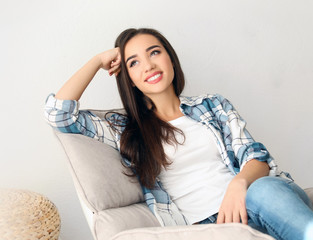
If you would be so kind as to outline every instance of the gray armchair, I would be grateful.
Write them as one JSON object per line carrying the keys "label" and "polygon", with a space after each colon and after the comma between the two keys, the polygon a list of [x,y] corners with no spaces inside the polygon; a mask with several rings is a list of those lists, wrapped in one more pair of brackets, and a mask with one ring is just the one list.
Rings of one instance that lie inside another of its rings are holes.
{"label": "gray armchair", "polygon": [[[261,233],[243,224],[226,224],[218,225],[214,224],[170,227],[161,227],[159,223],[147,207],[144,201],[140,185],[136,179],[127,177],[123,172],[128,171],[121,164],[121,158],[118,151],[107,145],[90,138],[77,134],[66,134],[55,132],[62,145],[67,155],[71,174],[83,209],[93,235],[94,239],[101,240],[122,240],[126,239],[151,240],[158,239],[167,240],[216,239],[220,240],[227,239],[274,239],[271,237]],[[313,188],[306,190],[313,202]],[[103,116],[104,111],[96,111],[95,114]]]}

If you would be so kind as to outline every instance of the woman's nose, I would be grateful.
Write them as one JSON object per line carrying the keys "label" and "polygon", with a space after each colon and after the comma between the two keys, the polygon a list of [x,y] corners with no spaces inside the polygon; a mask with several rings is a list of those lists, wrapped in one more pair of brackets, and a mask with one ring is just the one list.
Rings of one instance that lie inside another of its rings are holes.
{"label": "woman's nose", "polygon": [[155,64],[151,61],[152,60],[148,58],[148,59],[145,60],[145,72],[146,72],[150,71],[155,68]]}

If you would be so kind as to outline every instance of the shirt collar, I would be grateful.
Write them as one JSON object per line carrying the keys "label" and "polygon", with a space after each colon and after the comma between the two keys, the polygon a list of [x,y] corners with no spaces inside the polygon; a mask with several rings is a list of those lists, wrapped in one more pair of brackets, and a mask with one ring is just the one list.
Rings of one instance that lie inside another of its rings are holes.
{"label": "shirt collar", "polygon": [[189,106],[191,107],[202,103],[205,98],[207,98],[207,95],[205,94],[201,95],[192,97],[181,96],[179,97],[180,101],[180,107],[182,107],[182,109],[184,105]]}

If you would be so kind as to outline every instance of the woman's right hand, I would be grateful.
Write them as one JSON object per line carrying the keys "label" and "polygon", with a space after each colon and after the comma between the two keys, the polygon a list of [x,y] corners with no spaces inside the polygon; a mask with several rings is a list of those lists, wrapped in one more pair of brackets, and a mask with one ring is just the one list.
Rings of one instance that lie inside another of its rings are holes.
{"label": "woman's right hand", "polygon": [[120,52],[120,48],[116,47],[118,48],[114,48],[101,53],[97,55],[99,58],[101,62],[101,68],[102,68],[108,71],[110,75],[116,74],[115,75],[117,76],[120,71],[121,56]]}

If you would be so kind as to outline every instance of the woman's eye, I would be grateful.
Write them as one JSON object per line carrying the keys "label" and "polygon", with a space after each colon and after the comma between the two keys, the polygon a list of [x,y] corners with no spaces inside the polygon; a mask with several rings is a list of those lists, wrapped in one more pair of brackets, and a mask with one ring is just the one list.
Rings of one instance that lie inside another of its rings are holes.
{"label": "woman's eye", "polygon": [[139,62],[135,60],[131,62],[129,66],[130,67],[136,66],[135,65]]}
{"label": "woman's eye", "polygon": [[159,50],[155,50],[151,52],[151,56],[157,55],[161,53],[160,52]]}

